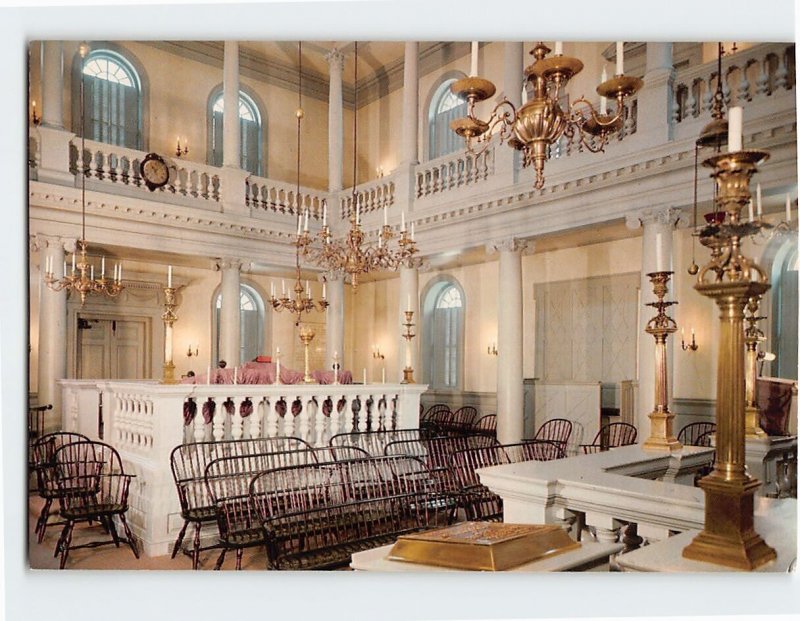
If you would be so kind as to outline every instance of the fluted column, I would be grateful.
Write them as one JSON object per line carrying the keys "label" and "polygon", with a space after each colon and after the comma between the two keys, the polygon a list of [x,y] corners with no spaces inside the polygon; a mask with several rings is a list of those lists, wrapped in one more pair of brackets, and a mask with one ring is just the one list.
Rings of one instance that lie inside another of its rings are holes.
{"label": "fluted column", "polygon": [[419,46],[417,41],[406,41],[405,48],[403,79],[403,124],[402,128],[403,136],[401,160],[402,164],[411,165],[418,163],[419,94],[418,73],[418,56]]}
{"label": "fluted column", "polygon": [[225,41],[224,46],[223,89],[223,166],[236,169],[240,168],[241,154],[240,135],[239,100],[239,58],[238,41]]}
{"label": "fluted column", "polygon": [[326,347],[326,358],[327,368],[331,368],[334,363],[334,355],[338,355],[338,363],[343,366],[344,353],[344,275],[338,272],[330,272],[325,275],[327,283],[327,298],[329,305],[326,311],[326,332],[327,336]]}
{"label": "fluted column", "polygon": [[63,129],[63,92],[64,82],[63,45],[62,41],[44,41],[42,45],[42,78],[41,82],[42,94],[42,124],[47,127]]}
{"label": "fluted column", "polygon": [[419,368],[419,339],[421,322],[419,308],[419,274],[418,265],[413,262],[400,266],[400,283],[397,334],[400,335],[404,334],[405,311],[410,310],[414,312],[413,319],[415,326],[412,331],[417,335],[409,341],[399,336],[398,359],[398,377],[402,377],[402,368],[409,367],[414,370],[415,381],[421,381],[421,372]]}
{"label": "fluted column", "polygon": [[242,263],[239,259],[226,258],[219,261],[218,268],[221,273],[221,287],[220,336],[219,359],[225,360],[229,367],[237,366],[240,362],[241,351],[240,334],[240,272]]}
{"label": "fluted column", "polygon": [[[39,337],[38,364],[38,404],[53,404],[55,421],[61,419],[61,394],[55,380],[66,378],[67,355],[67,290],[55,291],[51,289],[40,278],[40,294],[38,323]],[[54,278],[61,279],[64,274],[63,267],[65,259],[65,245],[74,250],[75,240],[66,240],[56,236],[37,235],[33,241],[34,248],[40,251],[40,275],[45,274],[47,262],[51,262]]]}
{"label": "fluted column", "polygon": [[329,65],[329,110],[328,127],[329,131],[328,142],[328,184],[330,192],[336,192],[342,189],[343,167],[343,116],[342,93],[342,76],[344,60],[344,55],[339,50],[334,48],[326,55]]}
{"label": "fluted column", "polygon": [[[679,209],[668,207],[662,207],[643,210],[626,218],[629,228],[642,227],[642,262],[640,280],[640,319],[638,329],[638,385],[635,418],[639,442],[644,442],[649,434],[650,425],[649,414],[653,411],[656,377],[655,362],[656,356],[656,344],[654,339],[644,331],[648,320],[655,314],[655,310],[645,304],[656,301],[651,281],[647,274],[658,271],[672,271],[673,252],[672,248],[673,232],[680,213]],[[672,401],[672,341],[668,340],[666,365],[668,378],[667,403]],[[674,300],[673,296],[668,292],[665,299]],[[670,281],[671,292],[674,281]]]}
{"label": "fluted column", "polygon": [[489,244],[486,249],[491,253],[497,252],[499,256],[498,310],[497,317],[498,326],[497,401],[497,438],[502,443],[518,442],[523,436],[524,391],[523,386],[523,341],[522,274],[521,255],[529,243],[513,238]]}

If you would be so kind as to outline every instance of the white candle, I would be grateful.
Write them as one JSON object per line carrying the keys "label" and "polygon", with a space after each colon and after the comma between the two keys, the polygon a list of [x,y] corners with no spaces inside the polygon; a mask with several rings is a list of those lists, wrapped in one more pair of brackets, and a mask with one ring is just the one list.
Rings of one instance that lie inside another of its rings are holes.
{"label": "white candle", "polygon": [[310,284],[308,280],[306,282],[306,294],[309,298],[310,296]]}
{"label": "white candle", "polygon": [[327,225],[327,203],[324,199],[323,202],[323,227]]}
{"label": "white candle", "polygon": [[51,273],[51,256],[50,258],[49,256],[45,258],[45,273],[47,274]]}
{"label": "white candle", "polygon": [[119,279],[121,282],[122,278],[122,267],[120,264],[119,269]]}
{"label": "white candle", "polygon": [[308,232],[309,217],[309,213],[307,209],[305,212],[304,227],[304,231]]}
{"label": "white candle", "polygon": [[403,210],[401,213],[401,231],[405,231],[406,230],[405,219],[405,214]]}
{"label": "white candle", "polygon": [[562,55],[563,53],[563,42],[561,41],[556,41],[555,44],[554,55]]}
{"label": "white candle", "polygon": [[411,227],[411,240],[414,241],[415,235],[414,223],[412,220]]}
{"label": "white candle", "polygon": [[737,152],[742,150],[742,143],[743,111],[742,107],[737,106],[729,108],[728,146],[728,152],[730,153]]}
{"label": "white candle", "polygon": [[360,224],[360,200],[359,198],[356,202],[356,225]]}
{"label": "white candle", "polygon": [[411,296],[410,293],[407,297],[407,311],[411,311],[412,310],[411,303]]}
{"label": "white candle", "polygon": [[753,202],[752,198],[751,198],[748,203],[748,210],[749,220],[751,223],[754,219],[754,213]]}
{"label": "white candle", "polygon": [[[605,115],[607,112],[607,98],[601,95],[600,100],[600,114]],[[601,76],[601,84],[607,81],[607,72],[604,66]]]}
{"label": "white candle", "polygon": [[326,284],[327,283],[323,282],[322,289],[322,296],[323,300],[326,299]]}
{"label": "white candle", "polygon": [[271,282],[271,298],[275,299],[275,286],[274,282]]}
{"label": "white candle", "polygon": [[756,201],[757,213],[759,217],[762,216],[763,211],[762,210],[762,195],[760,183],[758,183],[756,189],[756,193],[757,199]]}
{"label": "white candle", "polygon": [[76,265],[75,253],[73,253],[72,256],[72,271],[73,275],[75,273]]}
{"label": "white candle", "polygon": [[101,278],[104,278],[105,270],[105,257],[102,257],[101,260]]}
{"label": "white candle", "polygon": [[388,224],[388,208],[386,204],[384,204],[384,226],[387,226]]}
{"label": "white candle", "polygon": [[93,280],[94,280],[94,268],[93,264],[90,268],[90,279]]}
{"label": "white candle", "polygon": [[470,76],[478,76],[478,53],[479,45],[477,41],[473,41],[471,45],[471,57],[470,72]]}
{"label": "white candle", "polygon": [[285,281],[286,280],[282,279],[282,296],[285,297],[286,290],[285,287]]}
{"label": "white candle", "polygon": [[207,371],[207,385],[210,385],[211,381],[211,367],[209,364]]}
{"label": "white candle", "polygon": [[171,265],[169,265],[168,268],[168,288],[172,288],[172,274],[173,270]]}
{"label": "white candle", "polygon": [[67,273],[67,266],[66,259],[63,263],[63,270],[62,274],[64,277]]}
{"label": "white candle", "polygon": [[656,233],[656,271],[658,272],[665,271],[664,262],[664,241],[662,233]]}
{"label": "white candle", "polygon": [[785,207],[786,215],[786,223],[791,222],[791,203],[790,196],[787,192],[786,199]]}
{"label": "white candle", "polygon": [[363,371],[363,380],[362,382],[365,386],[367,383],[367,377],[366,368],[364,368]]}
{"label": "white candle", "polygon": [[297,233],[298,237],[301,233],[302,223],[302,214],[298,213],[297,229]]}
{"label": "white candle", "polygon": [[624,42],[616,42],[616,75],[624,75]]}
{"label": "white candle", "polygon": [[385,367],[383,367],[381,373],[381,380],[384,385],[385,383]]}

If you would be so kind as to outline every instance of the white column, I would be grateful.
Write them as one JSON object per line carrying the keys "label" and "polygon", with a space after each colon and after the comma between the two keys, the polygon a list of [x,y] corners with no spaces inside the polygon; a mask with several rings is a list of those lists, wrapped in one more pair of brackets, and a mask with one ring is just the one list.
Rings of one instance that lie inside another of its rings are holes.
{"label": "white column", "polygon": [[63,88],[64,84],[63,45],[62,41],[44,41],[42,45],[42,100],[41,104],[42,118],[42,124],[47,127],[63,129]]}
{"label": "white column", "polygon": [[[650,423],[648,416],[653,410],[655,389],[655,339],[644,331],[648,321],[656,314],[656,309],[645,305],[656,300],[648,274],[657,271],[672,271],[673,252],[672,247],[675,224],[680,214],[679,208],[662,207],[643,210],[627,218],[628,227],[635,228],[640,225],[643,229],[642,242],[642,262],[640,282],[640,319],[638,329],[638,383],[635,418],[635,423],[638,430],[638,442],[643,442],[649,437]],[[667,351],[668,403],[672,401],[672,346],[673,338],[669,338]],[[674,275],[669,284],[670,291],[665,299],[673,302]]]}
{"label": "white column", "polygon": [[418,69],[418,42],[408,41],[405,46],[403,81],[403,123],[402,130],[403,134],[401,162],[407,165],[412,165],[419,162],[418,155],[419,100]]}
{"label": "white column", "polygon": [[242,263],[239,259],[226,258],[219,261],[218,267],[221,272],[221,290],[220,335],[220,345],[219,358],[226,361],[229,368],[240,365],[240,271]]}
{"label": "white column", "polygon": [[419,351],[420,327],[421,323],[419,305],[419,283],[418,268],[416,264],[406,264],[400,267],[399,320],[397,327],[398,334],[402,335],[405,331],[405,315],[404,311],[410,310],[414,311],[413,320],[415,325],[412,331],[416,335],[411,341],[410,348],[407,344],[407,340],[401,336],[399,337],[398,362],[398,378],[402,378],[402,371],[408,364],[414,371],[415,382],[421,382],[421,370],[419,366]]}
{"label": "white column", "polygon": [[[40,299],[38,325],[39,335],[38,370],[38,404],[53,404],[53,420],[61,420],[60,390],[55,381],[66,378],[67,354],[67,290],[54,291],[45,284],[43,278],[47,263],[51,264],[54,277],[60,279],[64,276],[63,267],[65,259],[65,240],[58,237],[37,235],[34,241],[34,247],[40,251]],[[66,243],[74,250],[74,239]]]}
{"label": "white column", "polygon": [[523,67],[524,48],[522,42],[504,42],[504,62],[503,85],[504,95],[515,107],[519,108],[521,101],[521,93],[524,82]]}
{"label": "white column", "polygon": [[497,401],[497,438],[502,443],[516,443],[523,437],[524,392],[523,385],[523,344],[522,271],[521,256],[528,243],[514,238],[490,244],[486,249],[491,253],[498,252],[499,256],[498,310],[497,319],[498,324]]}
{"label": "white column", "polygon": [[342,76],[344,60],[344,56],[339,50],[334,48],[326,55],[329,65],[330,74],[329,91],[329,112],[328,127],[329,131],[328,144],[328,166],[329,192],[336,192],[342,189],[343,165],[343,117],[342,94]]}
{"label": "white column", "polygon": [[327,284],[327,298],[329,305],[326,311],[326,333],[327,337],[326,348],[326,368],[330,369],[334,362],[334,355],[338,354],[338,363],[343,366],[344,356],[344,279],[342,274],[330,272],[326,274]]}
{"label": "white column", "polygon": [[671,139],[671,111],[674,97],[673,90],[674,70],[673,66],[672,43],[646,43],[646,69],[644,77],[644,85],[638,96],[637,134],[642,134],[649,143],[655,140],[662,142]]}
{"label": "white column", "polygon": [[239,86],[239,60],[238,41],[225,41],[224,46],[223,102],[224,106],[223,117],[223,166],[231,168],[240,168],[240,149]]}

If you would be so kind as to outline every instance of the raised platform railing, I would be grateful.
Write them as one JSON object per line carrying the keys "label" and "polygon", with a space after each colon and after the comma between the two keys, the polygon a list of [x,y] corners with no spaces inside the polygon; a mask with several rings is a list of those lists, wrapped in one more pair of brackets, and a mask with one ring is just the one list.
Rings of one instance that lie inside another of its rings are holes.
{"label": "raised platform railing", "polygon": [[137,475],[130,487],[128,521],[147,555],[153,556],[167,554],[183,523],[169,465],[169,456],[174,447],[181,443],[290,435],[300,437],[316,446],[326,446],[331,435],[344,432],[418,427],[420,397],[428,386],[415,384],[283,385],[194,385],[188,384],[164,385],[153,382],[62,380],[63,402],[62,426],[65,431],[76,431],[97,438],[98,405],[102,403],[104,439],[119,451],[127,472]]}

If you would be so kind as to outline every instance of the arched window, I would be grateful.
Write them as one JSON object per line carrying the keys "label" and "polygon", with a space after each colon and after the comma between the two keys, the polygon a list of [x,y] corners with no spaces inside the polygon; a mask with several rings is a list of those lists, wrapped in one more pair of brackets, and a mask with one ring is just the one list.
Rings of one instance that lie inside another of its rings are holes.
{"label": "arched window", "polygon": [[[140,79],[133,67],[122,55],[107,49],[98,49],[89,53],[84,60],[81,77],[84,85],[84,104],[85,134],[87,139],[135,149],[142,149],[142,92]],[[79,98],[79,83],[74,94]],[[75,126],[76,130],[81,126],[79,121]]]}
{"label": "arched window", "polygon": [[788,379],[797,379],[798,321],[798,245],[796,239],[790,239],[783,243],[776,253],[772,266],[772,342],[771,347],[777,359],[771,363],[770,375]]}
{"label": "arched window", "polygon": [[435,389],[458,389],[461,383],[463,362],[464,297],[460,287],[454,280],[446,279],[435,283],[429,287],[423,302],[424,325],[423,348],[424,361],[423,368],[423,378]]}
{"label": "arched window", "polygon": [[[243,362],[252,360],[264,353],[264,339],[265,307],[260,294],[252,287],[245,284],[240,284],[240,359],[236,361],[226,360],[229,366],[239,365]],[[220,355],[220,323],[222,295],[220,290],[216,296],[214,304],[215,328],[215,358],[218,362]]]}
{"label": "arched window", "polygon": [[[240,138],[240,164],[241,168],[257,175],[262,175],[262,124],[261,115],[257,106],[251,97],[240,91],[239,104]],[[209,163],[216,166],[221,166],[223,162],[223,127],[224,95],[220,90],[216,96],[212,98],[209,119]]]}
{"label": "arched window", "polygon": [[463,140],[450,127],[450,121],[467,115],[467,103],[451,92],[450,87],[456,80],[448,79],[439,85],[431,99],[428,115],[428,159],[434,159],[455,152],[463,147]]}

